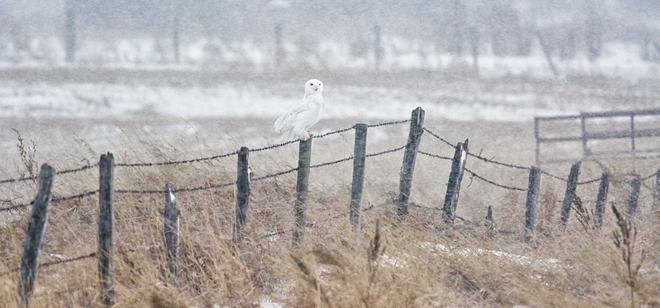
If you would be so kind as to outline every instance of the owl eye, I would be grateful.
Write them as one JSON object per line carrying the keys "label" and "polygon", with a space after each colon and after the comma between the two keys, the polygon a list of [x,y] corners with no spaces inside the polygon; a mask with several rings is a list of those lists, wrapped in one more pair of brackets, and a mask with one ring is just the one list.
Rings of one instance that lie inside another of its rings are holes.
{"label": "owl eye", "polygon": [[313,86],[315,84],[311,83],[310,82],[310,86]]}

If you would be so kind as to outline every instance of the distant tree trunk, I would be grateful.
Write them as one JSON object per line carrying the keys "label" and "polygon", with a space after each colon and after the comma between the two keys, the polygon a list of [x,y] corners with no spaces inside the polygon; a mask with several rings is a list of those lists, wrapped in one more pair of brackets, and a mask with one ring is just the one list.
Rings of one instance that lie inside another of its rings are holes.
{"label": "distant tree trunk", "polygon": [[175,4],[175,8],[173,26],[172,41],[173,45],[172,45],[175,63],[180,64],[180,43],[181,21],[181,11],[179,6]]}
{"label": "distant tree trunk", "polygon": [[563,34],[563,39],[559,45],[559,52],[560,58],[566,60],[575,58],[576,52],[576,44],[575,29],[569,27]]}
{"label": "distant tree trunk", "polygon": [[376,70],[380,70],[382,63],[383,59],[383,55],[382,38],[381,29],[379,25],[375,25],[373,30],[374,32],[374,69]]}
{"label": "distant tree trunk", "polygon": [[279,69],[281,68],[284,62],[284,57],[285,57],[283,45],[283,25],[279,23],[275,25],[275,66],[278,70]]}
{"label": "distant tree trunk", "polygon": [[555,78],[559,77],[559,73],[553,61],[550,47],[547,42],[543,37],[540,31],[537,31],[536,33],[539,43],[544,54],[547,62]]}
{"label": "distant tree trunk", "polygon": [[77,45],[76,28],[75,3],[75,0],[68,0],[66,4],[65,13],[65,61],[68,63],[72,63],[75,61],[76,43]]}
{"label": "distant tree trunk", "polygon": [[465,6],[461,2],[461,0],[454,0],[452,10],[452,23],[453,33],[451,33],[451,42],[449,48],[450,53],[456,56],[461,56],[463,52],[464,35],[466,19],[466,10]]}
{"label": "distant tree trunk", "polygon": [[587,1],[587,18],[585,28],[585,40],[587,51],[587,55],[590,61],[593,61],[600,57],[603,43],[603,38],[602,21],[596,10],[594,3],[591,1]]}
{"label": "distant tree trunk", "polygon": [[479,33],[474,27],[470,27],[469,31],[469,41],[471,49],[471,53],[472,57],[474,70],[476,75],[479,76]]}

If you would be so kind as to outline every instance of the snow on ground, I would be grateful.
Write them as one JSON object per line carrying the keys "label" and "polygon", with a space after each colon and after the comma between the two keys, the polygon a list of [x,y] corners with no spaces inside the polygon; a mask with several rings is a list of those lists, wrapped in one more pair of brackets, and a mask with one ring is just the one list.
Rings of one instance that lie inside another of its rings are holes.
{"label": "snow on ground", "polygon": [[[9,118],[131,118],[140,117],[223,118],[275,118],[300,101],[302,93],[295,85],[274,86],[268,89],[256,84],[220,84],[209,87],[142,84],[66,83],[60,84],[42,83],[21,83],[3,80],[0,84],[0,117]],[[325,94],[326,100],[325,119],[353,118],[376,119],[405,119],[413,108],[421,105],[434,118],[461,121],[530,121],[537,115],[573,114],[583,110],[595,110],[604,109],[603,95],[597,94],[578,98],[562,97],[562,93],[545,93],[533,88],[516,90],[481,87],[454,87],[442,85],[430,85],[431,90],[372,86],[334,86],[330,84]]]}

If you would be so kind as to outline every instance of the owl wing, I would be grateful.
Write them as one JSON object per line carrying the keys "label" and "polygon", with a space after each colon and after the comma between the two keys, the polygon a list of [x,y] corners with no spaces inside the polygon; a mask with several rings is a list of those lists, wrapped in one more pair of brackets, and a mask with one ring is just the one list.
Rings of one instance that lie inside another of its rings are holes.
{"label": "owl wing", "polygon": [[276,120],[274,124],[274,128],[276,132],[281,133],[286,130],[294,127],[299,117],[309,110],[308,105],[304,103],[297,106],[290,110],[285,114],[281,116]]}

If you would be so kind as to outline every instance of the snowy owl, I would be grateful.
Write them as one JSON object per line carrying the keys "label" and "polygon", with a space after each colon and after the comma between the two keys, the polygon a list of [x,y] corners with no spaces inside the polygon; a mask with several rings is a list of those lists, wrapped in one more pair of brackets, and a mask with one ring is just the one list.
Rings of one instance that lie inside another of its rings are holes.
{"label": "snowy owl", "polygon": [[274,126],[275,131],[279,133],[284,134],[290,139],[297,139],[306,140],[311,137],[309,130],[314,125],[320,120],[324,108],[323,95],[323,83],[316,79],[311,79],[305,83],[305,92],[302,103],[290,110],[285,114],[281,116],[275,121]]}

